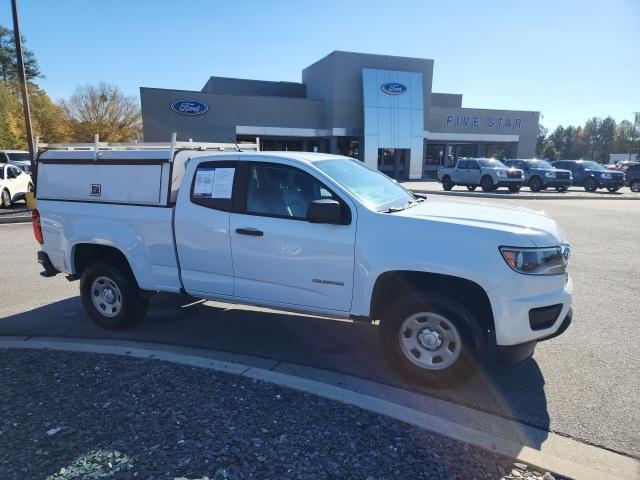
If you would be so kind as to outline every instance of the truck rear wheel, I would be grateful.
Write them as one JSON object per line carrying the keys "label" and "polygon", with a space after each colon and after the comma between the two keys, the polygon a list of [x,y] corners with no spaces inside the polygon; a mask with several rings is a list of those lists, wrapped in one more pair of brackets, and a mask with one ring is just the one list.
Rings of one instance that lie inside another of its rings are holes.
{"label": "truck rear wheel", "polygon": [[382,317],[379,329],[379,338],[381,346],[393,367],[402,375],[413,381],[435,387],[448,387],[464,381],[475,373],[477,365],[474,332],[479,335],[475,318],[464,306],[457,301],[445,295],[433,293],[416,293],[404,296],[389,305]]}
{"label": "truck rear wheel", "polygon": [[141,320],[144,316],[148,307],[148,299],[144,298],[131,275],[118,266],[102,262],[97,262],[88,266],[83,272],[80,283],[80,289],[83,306],[91,318],[100,326],[106,329],[113,330],[123,329]]}

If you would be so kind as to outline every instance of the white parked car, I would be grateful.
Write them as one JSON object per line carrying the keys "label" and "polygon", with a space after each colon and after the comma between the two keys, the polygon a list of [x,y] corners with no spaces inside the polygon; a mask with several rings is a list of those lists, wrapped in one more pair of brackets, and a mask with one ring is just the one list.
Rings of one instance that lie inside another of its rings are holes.
{"label": "white parked car", "polygon": [[426,384],[450,384],[467,377],[478,363],[498,354],[498,359],[523,360],[531,355],[537,342],[562,334],[571,321],[572,282],[566,271],[570,252],[551,217],[528,209],[420,199],[379,172],[354,159],[328,154],[293,152],[245,152],[215,153],[181,148],[162,151],[45,151],[38,160],[37,207],[33,214],[35,238],[43,245],[38,257],[46,277],[62,272],[79,281],[84,308],[99,325],[111,329],[122,329],[143,318],[152,292],[184,292],[198,298],[267,306],[370,323],[379,333],[382,348],[399,371]]}
{"label": "white parked car", "polygon": [[12,164],[17,166],[27,173],[32,174],[31,169],[30,154],[28,151],[16,150],[0,150],[0,164],[7,163]]}
{"label": "white parked car", "polygon": [[13,202],[24,199],[26,192],[33,190],[33,184],[30,176],[17,166],[10,164],[0,164],[0,207],[9,207]]}

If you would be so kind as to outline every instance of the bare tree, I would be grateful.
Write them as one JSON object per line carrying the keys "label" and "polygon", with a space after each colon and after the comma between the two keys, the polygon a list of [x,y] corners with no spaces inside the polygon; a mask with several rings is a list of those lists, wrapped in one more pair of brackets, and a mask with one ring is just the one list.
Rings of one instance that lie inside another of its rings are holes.
{"label": "bare tree", "polygon": [[69,124],[70,136],[73,141],[82,142],[90,142],[94,140],[94,135],[98,133],[101,141],[124,142],[138,139],[140,135],[141,125],[140,109],[135,98],[123,94],[117,86],[101,82],[98,86],[89,85],[78,87],[73,95],[67,100],[60,101],[65,113]]}

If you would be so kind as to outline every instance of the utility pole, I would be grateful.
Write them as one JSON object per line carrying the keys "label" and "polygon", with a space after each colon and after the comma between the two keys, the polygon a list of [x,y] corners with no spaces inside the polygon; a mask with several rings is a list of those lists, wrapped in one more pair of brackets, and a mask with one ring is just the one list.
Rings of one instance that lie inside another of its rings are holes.
{"label": "utility pole", "polygon": [[13,26],[16,50],[18,73],[21,90],[27,141],[30,154],[32,172],[35,172],[35,161],[34,142],[32,130],[31,119],[28,95],[26,77],[23,59],[23,55],[18,16],[17,0],[11,0],[13,19]]}

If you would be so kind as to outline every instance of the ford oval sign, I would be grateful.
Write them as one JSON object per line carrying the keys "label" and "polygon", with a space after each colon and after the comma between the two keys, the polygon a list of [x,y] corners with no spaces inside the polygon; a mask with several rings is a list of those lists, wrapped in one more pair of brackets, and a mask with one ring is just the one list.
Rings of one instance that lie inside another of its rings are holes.
{"label": "ford oval sign", "polygon": [[389,95],[402,95],[407,91],[407,87],[400,83],[392,82],[390,83],[386,83],[381,86],[381,90],[385,93]]}
{"label": "ford oval sign", "polygon": [[170,104],[170,108],[178,114],[194,116],[203,114],[207,112],[209,107],[206,103],[200,101],[194,100],[182,100],[176,100]]}

